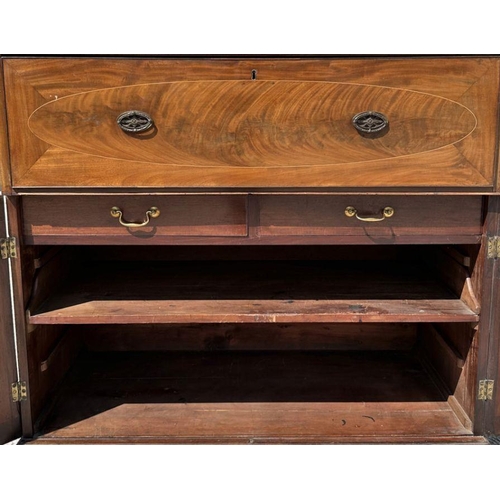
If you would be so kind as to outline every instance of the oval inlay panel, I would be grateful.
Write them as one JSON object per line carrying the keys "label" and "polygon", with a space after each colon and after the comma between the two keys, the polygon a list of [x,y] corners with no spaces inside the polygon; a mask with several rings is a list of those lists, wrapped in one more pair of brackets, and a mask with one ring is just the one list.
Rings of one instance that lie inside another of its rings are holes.
{"label": "oval inlay panel", "polygon": [[[81,153],[125,160],[177,165],[253,167],[269,167],[318,166],[394,158],[433,150],[460,141],[474,129],[476,122],[474,114],[459,103],[433,95],[406,90],[368,85],[297,81],[205,81],[152,84],[112,88],[73,95],[49,102],[36,110],[28,123],[34,134],[47,143]],[[388,117],[391,129],[382,137],[373,139],[361,136],[352,125],[353,116],[364,111],[376,111]],[[122,131],[115,121],[122,112],[137,109],[149,114],[155,126],[145,133],[132,135]]]}

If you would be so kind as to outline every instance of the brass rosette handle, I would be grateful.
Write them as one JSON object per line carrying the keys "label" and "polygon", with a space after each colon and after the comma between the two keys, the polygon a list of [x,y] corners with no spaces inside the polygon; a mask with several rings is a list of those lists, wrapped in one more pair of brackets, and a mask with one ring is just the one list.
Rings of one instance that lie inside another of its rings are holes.
{"label": "brass rosette handle", "polygon": [[118,125],[124,132],[133,133],[137,133],[144,132],[148,130],[152,127],[154,122],[150,115],[142,111],[135,110],[131,110],[120,114],[117,118],[116,121]]}
{"label": "brass rosette handle", "polygon": [[395,214],[395,210],[391,207],[387,207],[383,208],[380,215],[360,215],[355,207],[351,206],[347,206],[345,210],[345,215],[348,217],[355,217],[359,220],[365,222],[379,222],[391,217]]}
{"label": "brass rosette handle", "polygon": [[140,222],[131,222],[123,220],[123,211],[118,207],[115,206],[111,208],[110,213],[112,217],[117,218],[119,223],[123,226],[129,228],[138,228],[146,226],[150,223],[151,218],[157,218],[160,214],[160,210],[156,207],[151,207],[146,213],[146,217],[144,221]]}
{"label": "brass rosette handle", "polygon": [[352,121],[353,126],[361,136],[368,138],[379,138],[389,131],[389,119],[383,114],[376,111],[364,111],[353,116]]}

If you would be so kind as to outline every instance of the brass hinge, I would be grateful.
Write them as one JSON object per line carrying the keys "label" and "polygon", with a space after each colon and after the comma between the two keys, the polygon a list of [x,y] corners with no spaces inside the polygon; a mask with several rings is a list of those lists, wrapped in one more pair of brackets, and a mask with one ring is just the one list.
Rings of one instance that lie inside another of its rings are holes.
{"label": "brass hinge", "polygon": [[493,237],[489,237],[487,241],[487,255],[488,259],[495,259],[500,257],[500,239],[497,235]]}
{"label": "brass hinge", "polygon": [[27,386],[26,382],[22,381],[20,381],[11,384],[12,399],[12,402],[19,402],[27,400]]}
{"label": "brass hinge", "polygon": [[483,401],[492,400],[493,400],[493,396],[494,380],[480,380],[479,382],[479,386],[478,399]]}
{"label": "brass hinge", "polygon": [[8,237],[10,238],[0,239],[1,259],[17,258],[17,254],[16,237]]}

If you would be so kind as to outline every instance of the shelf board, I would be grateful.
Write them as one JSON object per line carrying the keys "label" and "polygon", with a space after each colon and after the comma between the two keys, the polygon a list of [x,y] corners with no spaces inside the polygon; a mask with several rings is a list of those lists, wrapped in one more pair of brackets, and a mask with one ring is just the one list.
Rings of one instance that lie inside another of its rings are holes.
{"label": "shelf board", "polygon": [[221,323],[265,323],[404,322],[478,322],[478,315],[472,311],[427,269],[413,262],[304,262],[300,261],[286,262],[217,262],[187,262],[155,263],[148,262],[93,264],[86,265],[35,311],[31,313],[30,322],[34,324]]}
{"label": "shelf board", "polygon": [[192,301],[119,301],[115,300],[105,301],[96,300],[70,306],[60,306],[55,302],[51,311],[42,312],[30,317],[31,324],[128,324],[205,323],[301,323],[400,322],[475,322],[479,317],[460,301],[456,300],[390,300],[386,301],[370,300],[353,302],[349,300],[285,301],[261,301],[257,304],[252,302],[232,300]]}
{"label": "shelf board", "polygon": [[331,351],[290,353],[265,351],[261,352],[224,352],[90,353],[79,362],[62,387],[54,404],[38,431],[42,440],[159,440],[163,442],[334,442],[344,440],[366,441],[372,439],[380,441],[452,439],[473,438],[472,433],[463,426],[451,407],[418,362],[407,352],[335,352]]}
{"label": "shelf board", "polygon": [[355,438],[362,442],[375,437],[381,442],[394,440],[398,437],[410,442],[411,438],[473,436],[463,426],[447,402],[426,403],[218,403],[182,404],[124,404],[67,427],[44,435],[43,439],[76,439],[163,438],[163,442],[242,442],[248,443],[283,442],[335,442],[340,439]]}

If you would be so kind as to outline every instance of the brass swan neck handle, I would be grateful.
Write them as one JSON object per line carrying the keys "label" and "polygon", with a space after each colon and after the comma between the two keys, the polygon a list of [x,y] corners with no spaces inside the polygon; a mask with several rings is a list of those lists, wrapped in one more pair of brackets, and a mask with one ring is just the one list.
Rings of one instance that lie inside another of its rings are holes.
{"label": "brass swan neck handle", "polygon": [[160,214],[160,210],[156,207],[152,207],[146,211],[146,219],[142,222],[131,222],[123,220],[123,211],[119,207],[113,206],[110,212],[111,216],[118,219],[119,223],[123,226],[130,228],[138,228],[143,227],[149,224],[151,218],[157,218]]}
{"label": "brass swan neck handle", "polygon": [[365,222],[379,222],[384,220],[393,216],[395,212],[394,208],[390,207],[386,207],[382,209],[381,216],[367,215],[359,215],[357,209],[351,206],[347,206],[345,210],[345,215],[348,217],[355,217],[359,220]]}

